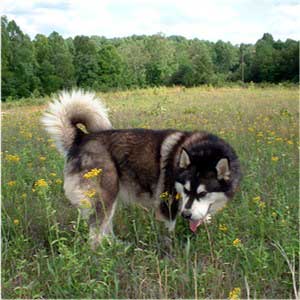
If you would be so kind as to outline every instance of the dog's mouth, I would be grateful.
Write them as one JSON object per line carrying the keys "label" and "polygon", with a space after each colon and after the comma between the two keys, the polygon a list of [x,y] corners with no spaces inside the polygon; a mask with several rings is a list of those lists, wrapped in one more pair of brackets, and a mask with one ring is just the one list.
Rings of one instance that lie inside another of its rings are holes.
{"label": "dog's mouth", "polygon": [[195,233],[198,227],[203,223],[203,219],[198,219],[200,220],[190,220],[189,223],[190,230],[194,233]]}

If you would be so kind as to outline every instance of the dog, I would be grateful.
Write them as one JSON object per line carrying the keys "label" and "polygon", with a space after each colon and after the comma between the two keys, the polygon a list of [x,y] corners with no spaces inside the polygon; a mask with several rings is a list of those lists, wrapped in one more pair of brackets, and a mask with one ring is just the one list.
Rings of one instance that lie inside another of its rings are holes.
{"label": "dog", "polygon": [[[170,129],[164,130],[134,129],[113,129],[107,115],[107,109],[94,93],[77,90],[61,92],[58,96],[49,106],[42,118],[42,122],[49,133],[56,142],[58,150],[65,156],[64,181],[64,187],[65,195],[75,207],[79,208],[89,224],[89,237],[91,246],[94,250],[99,244],[104,236],[113,234],[112,222],[118,199],[134,201],[147,208],[154,209],[157,219],[165,222],[166,226],[170,232],[174,230],[177,216],[180,215],[188,220],[191,231],[195,232],[202,223],[210,221],[212,215],[223,208],[236,192],[241,178],[240,162],[233,148],[221,138],[206,132],[189,132]],[[81,127],[77,124],[83,124],[85,129]]]}

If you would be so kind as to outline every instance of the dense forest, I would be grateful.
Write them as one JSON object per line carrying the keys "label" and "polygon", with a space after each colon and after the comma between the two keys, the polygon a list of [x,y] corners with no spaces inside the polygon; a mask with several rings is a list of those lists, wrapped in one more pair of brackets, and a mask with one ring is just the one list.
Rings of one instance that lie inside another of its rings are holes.
{"label": "dense forest", "polygon": [[196,39],[187,39],[181,36],[173,36],[165,37],[162,33],[149,36],[144,35],[110,39],[100,36],[79,36],[65,39],[56,31],[47,36],[38,33],[32,41],[13,20],[9,21],[4,15],[1,19],[1,27],[2,49],[1,53],[2,65],[2,100],[12,100],[24,97],[47,95],[62,89],[67,89],[75,86],[102,91],[152,86],[182,85],[188,87],[204,84],[221,85],[231,82],[267,82],[276,83],[284,81],[299,82],[299,42],[291,39],[284,41],[275,41],[271,34],[266,33],[254,44],[247,44],[233,45],[229,42],[218,41],[213,42]]}

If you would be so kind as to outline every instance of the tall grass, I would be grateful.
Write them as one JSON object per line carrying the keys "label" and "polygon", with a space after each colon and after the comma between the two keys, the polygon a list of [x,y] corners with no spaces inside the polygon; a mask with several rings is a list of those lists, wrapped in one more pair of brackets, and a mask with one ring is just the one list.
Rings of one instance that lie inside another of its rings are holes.
{"label": "tall grass", "polygon": [[[91,251],[87,242],[88,234],[87,224],[65,198],[62,187],[63,158],[59,156],[51,139],[46,135],[39,122],[43,106],[3,106],[2,149],[2,298],[235,298],[295,298],[298,288],[299,245],[297,232],[298,192],[298,106],[296,90],[277,87],[261,89],[255,88],[207,88],[159,88],[111,93],[101,95],[109,108],[112,122],[116,128],[142,127],[147,128],[176,128],[184,130],[207,130],[219,135],[231,143],[240,157],[244,175],[240,190],[228,207],[215,217],[211,225],[200,228],[196,234],[192,234],[184,220],[179,218],[175,232],[167,244],[164,226],[156,221],[152,212],[133,206],[119,205],[114,221],[115,240],[105,240],[96,252]],[[39,186],[40,178],[46,183]]]}

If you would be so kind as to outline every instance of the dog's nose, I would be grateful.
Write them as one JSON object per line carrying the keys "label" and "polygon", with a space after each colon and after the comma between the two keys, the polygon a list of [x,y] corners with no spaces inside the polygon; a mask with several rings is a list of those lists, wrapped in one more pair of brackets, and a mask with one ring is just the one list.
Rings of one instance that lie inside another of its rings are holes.
{"label": "dog's nose", "polygon": [[184,211],[183,210],[182,215],[185,219],[190,219],[192,214],[190,214],[192,213],[188,211]]}

